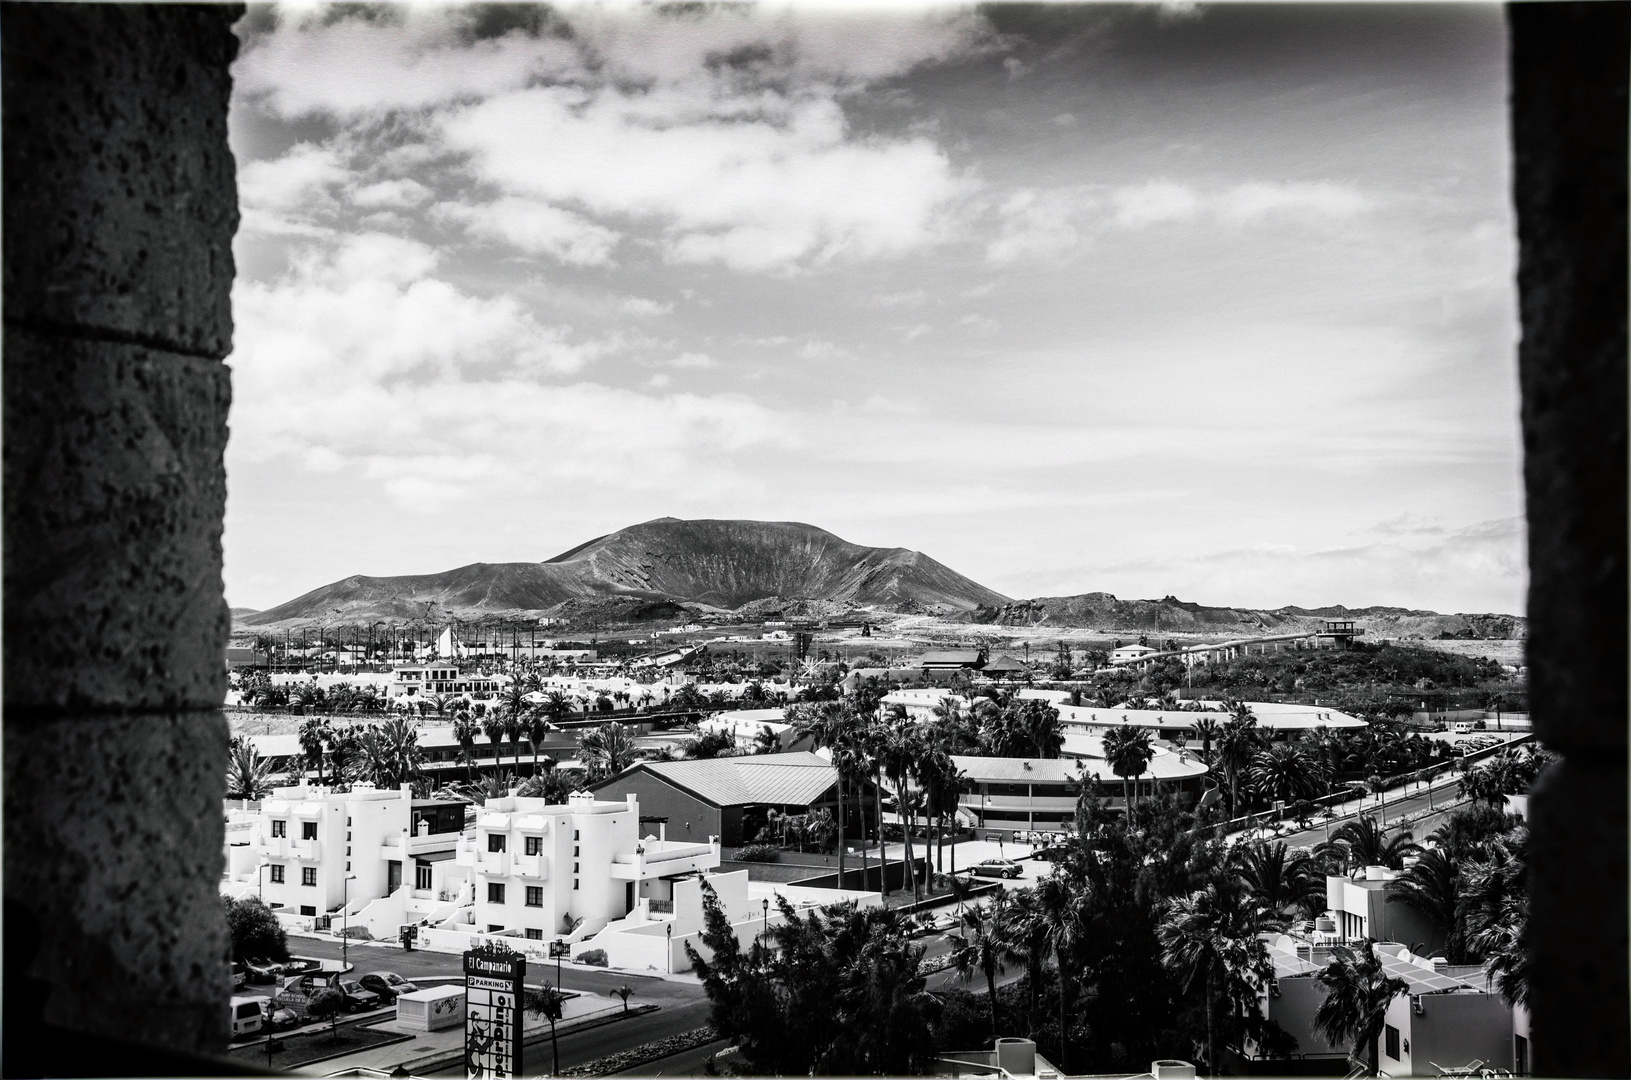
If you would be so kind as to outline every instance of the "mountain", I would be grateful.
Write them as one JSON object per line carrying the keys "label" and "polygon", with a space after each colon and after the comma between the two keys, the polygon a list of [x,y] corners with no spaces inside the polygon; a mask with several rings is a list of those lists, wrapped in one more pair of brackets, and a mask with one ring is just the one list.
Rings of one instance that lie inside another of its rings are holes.
{"label": "mountain", "polygon": [[1011,602],[1000,607],[978,609],[969,616],[972,621],[1017,626],[1047,626],[1160,633],[1254,636],[1317,630],[1325,619],[1350,619],[1373,635],[1391,637],[1494,639],[1523,639],[1528,634],[1525,617],[1497,614],[1443,614],[1431,611],[1390,607],[1350,608],[1339,606],[1308,609],[1290,606],[1274,609],[1247,609],[1208,606],[1167,597],[1159,600],[1122,600],[1108,593],[1096,592],[1062,597],[1049,597]]}
{"label": "mountain", "polygon": [[610,601],[620,617],[683,602],[729,610],[769,600],[823,601],[842,606],[957,612],[1007,604],[1010,599],[958,574],[918,551],[855,545],[825,531],[803,523],[661,518],[596,538],[541,563],[474,564],[437,574],[379,578],[352,576],[241,620],[242,625],[259,626],[310,620],[352,623],[363,620],[486,615],[581,610],[587,602]]}

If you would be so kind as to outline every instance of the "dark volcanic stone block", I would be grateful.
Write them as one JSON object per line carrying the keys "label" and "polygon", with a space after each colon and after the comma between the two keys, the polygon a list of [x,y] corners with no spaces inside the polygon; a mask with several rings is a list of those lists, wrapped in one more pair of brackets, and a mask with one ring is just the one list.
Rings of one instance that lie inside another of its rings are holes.
{"label": "dark volcanic stone block", "polygon": [[[49,1023],[201,1053],[220,1049],[225,1044],[229,948],[218,890],[222,859],[227,723],[219,712],[206,713],[67,716],[24,725],[7,722],[5,737],[5,895],[8,914],[8,948],[33,950],[28,976],[45,999],[28,1001]],[[12,918],[34,929],[33,941],[11,938]]]}
{"label": "dark volcanic stone block", "polygon": [[6,4],[0,54],[4,99],[4,317],[93,331],[195,355],[223,357],[231,350],[232,239],[238,222],[234,161],[226,140],[226,123],[231,84],[228,66],[238,47],[230,26],[243,10],[235,5]]}
{"label": "dark volcanic stone block", "polygon": [[117,343],[44,336],[9,326],[5,330],[4,489],[6,706],[98,708],[218,708],[225,693],[224,646],[231,625],[221,579],[229,373],[222,363]]}

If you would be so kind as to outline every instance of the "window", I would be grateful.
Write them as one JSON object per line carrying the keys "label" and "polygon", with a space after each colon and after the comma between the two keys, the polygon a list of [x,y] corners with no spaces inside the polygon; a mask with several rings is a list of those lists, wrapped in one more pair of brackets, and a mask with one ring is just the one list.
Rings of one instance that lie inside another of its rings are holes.
{"label": "window", "polygon": [[488,852],[504,852],[506,849],[506,838],[505,834],[495,833],[490,833],[488,837]]}
{"label": "window", "polygon": [[543,936],[543,929],[535,928],[527,928],[525,931],[525,938],[533,940],[542,940]]}
{"label": "window", "polygon": [[1387,1057],[1394,1060],[1400,1060],[1400,1031],[1392,1025],[1385,1025],[1385,1052]]}
{"label": "window", "polygon": [[504,927],[500,924],[487,924],[487,932],[495,934],[503,932]]}
{"label": "window", "polygon": [[287,837],[287,820],[275,819],[271,823],[271,836],[275,838]]}
{"label": "window", "polygon": [[280,864],[269,865],[269,877],[272,882],[277,884],[281,884],[285,882],[285,867]]}
{"label": "window", "polygon": [[525,839],[525,854],[529,856],[536,856],[541,854],[542,844],[542,838],[538,836],[527,836]]}
{"label": "window", "polygon": [[301,823],[301,840],[313,840],[317,838],[317,824],[313,821],[306,821]]}
{"label": "window", "polygon": [[574,856],[576,857],[580,855],[581,851],[580,847],[576,846],[574,848]]}
{"label": "window", "polygon": [[531,907],[543,907],[543,891],[542,887],[534,886],[527,886],[525,896],[525,905]]}
{"label": "window", "polygon": [[576,862],[574,864],[574,874],[581,873],[581,864]]}
{"label": "window", "polygon": [[574,878],[573,890],[578,890],[580,886],[579,878]]}
{"label": "window", "polygon": [[419,890],[428,890],[433,887],[432,874],[432,867],[427,864],[420,864],[415,867],[415,888]]}
{"label": "window", "polygon": [[580,830],[574,830],[573,838],[577,842],[580,838]]}
{"label": "window", "polygon": [[300,914],[303,916],[314,916],[317,914],[315,905],[301,905],[300,910]]}
{"label": "window", "polygon": [[501,883],[489,883],[487,890],[487,902],[494,904],[505,904],[505,885]]}
{"label": "window", "polygon": [[302,867],[302,886],[313,887],[317,886],[317,869],[314,867]]}

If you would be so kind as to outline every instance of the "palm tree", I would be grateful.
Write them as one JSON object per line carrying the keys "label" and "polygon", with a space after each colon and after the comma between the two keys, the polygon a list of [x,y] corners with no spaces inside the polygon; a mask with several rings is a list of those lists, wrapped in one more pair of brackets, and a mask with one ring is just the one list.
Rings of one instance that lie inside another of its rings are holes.
{"label": "palm tree", "polygon": [[542,1016],[548,1019],[551,1029],[553,1066],[552,1075],[559,1076],[560,1072],[556,1023],[562,1016],[565,997],[558,989],[545,983],[538,989],[527,988],[524,992],[524,1009],[535,1017]]}
{"label": "palm tree", "polygon": [[889,778],[895,792],[898,816],[902,824],[907,875],[915,900],[918,896],[916,869],[914,865],[911,834],[912,818],[911,814],[912,796],[909,786],[910,776],[918,760],[925,750],[915,722],[903,716],[892,720],[880,730],[879,754],[882,767]]}
{"label": "palm tree", "polygon": [[524,721],[526,737],[531,748],[534,760],[534,776],[538,771],[541,745],[553,727],[537,710],[528,713]]}
{"label": "palm tree", "polygon": [[622,725],[613,722],[604,724],[585,733],[580,739],[580,755],[593,774],[603,778],[619,774],[639,760],[640,755],[630,730]]}
{"label": "palm tree", "polygon": [[1067,972],[1066,954],[1074,949],[1084,930],[1082,919],[1083,899],[1065,876],[1055,872],[1038,883],[1034,890],[1034,917],[1040,925],[1043,942],[1054,951],[1058,983],[1060,1040],[1060,1072],[1068,1072],[1067,990],[1070,982]]}
{"label": "palm tree", "polygon": [[1283,925],[1287,916],[1295,909],[1310,914],[1323,909],[1326,895],[1325,884],[1308,855],[1289,852],[1286,843],[1257,840],[1234,847],[1229,856],[1232,869],[1259,904],[1260,922]]}
{"label": "palm tree", "polygon": [[252,742],[246,737],[235,737],[231,739],[227,775],[227,798],[251,801],[260,799],[270,790],[272,770],[269,761],[260,758]]}
{"label": "palm tree", "polygon": [[299,741],[305,756],[308,761],[315,765],[318,773],[317,783],[321,786],[324,782],[325,744],[330,737],[329,726],[326,721],[316,718],[303,721],[299,730]]}
{"label": "palm tree", "polygon": [[1413,842],[1413,833],[1406,831],[1394,830],[1391,836],[1371,817],[1363,817],[1345,823],[1332,833],[1330,840],[1317,846],[1315,850],[1317,856],[1335,855],[1341,862],[1345,871],[1351,873],[1356,867],[1371,866],[1384,866],[1402,870],[1404,857],[1421,852],[1421,847]]}
{"label": "palm tree", "polygon": [[1205,761],[1210,762],[1212,755],[1212,744],[1220,735],[1222,728],[1212,716],[1203,716],[1194,723],[1193,730],[1194,736],[1200,738],[1202,742],[1202,756]]}
{"label": "palm tree", "polygon": [[1252,761],[1262,741],[1256,726],[1256,719],[1244,705],[1235,708],[1234,713],[1224,726],[1218,740],[1219,759],[1224,766],[1229,785],[1231,814],[1239,815],[1239,778]]}
{"label": "palm tree", "polygon": [[467,713],[461,713],[455,717],[452,730],[453,735],[457,742],[467,770],[467,782],[473,782],[472,764],[476,738],[480,733],[480,729]]}
{"label": "palm tree", "polygon": [[369,781],[381,788],[395,788],[405,783],[411,783],[419,777],[423,754],[417,740],[417,733],[404,717],[395,717],[378,726],[371,725],[363,731],[358,740],[363,773]]}
{"label": "palm tree", "polygon": [[1136,786],[1136,778],[1147,769],[1154,753],[1152,737],[1146,729],[1133,727],[1125,722],[1107,731],[1103,739],[1105,757],[1112,770],[1123,782],[1124,799],[1127,809],[1127,817],[1131,820],[1130,796],[1128,785],[1130,779]]}
{"label": "palm tree", "polygon": [[1270,801],[1279,800],[1290,803],[1303,798],[1318,796],[1323,793],[1324,779],[1322,766],[1300,747],[1292,743],[1275,743],[1254,756],[1247,770],[1247,777],[1254,791]]}
{"label": "palm tree", "polygon": [[1440,850],[1426,849],[1395,879],[1386,884],[1387,902],[1406,905],[1421,914],[1440,936],[1447,959],[1453,963],[1465,963],[1466,943],[1462,915],[1461,872],[1457,863]]}
{"label": "palm tree", "polygon": [[953,953],[953,965],[965,981],[970,981],[976,971],[984,974],[987,984],[993,1040],[999,1036],[996,978],[1005,972],[1005,962],[1020,959],[1020,953],[1013,943],[1015,929],[1010,904],[1006,893],[999,891],[984,910],[971,907],[964,912],[965,944]]}
{"label": "palm tree", "polygon": [[1383,1028],[1388,1007],[1393,998],[1408,988],[1402,979],[1388,976],[1370,941],[1365,941],[1354,947],[1333,946],[1328,966],[1315,977],[1326,992],[1314,1015],[1315,1028],[1333,1043],[1351,1042],[1350,1057],[1365,1066],[1368,1076],[1376,1076],[1378,1071],[1378,1041]]}
{"label": "palm tree", "polygon": [[508,726],[506,720],[494,712],[490,712],[481,718],[480,725],[483,734],[491,743],[494,749],[495,775],[500,774],[502,762],[501,753],[501,744],[508,733]]}
{"label": "palm tree", "polygon": [[1255,1007],[1257,988],[1273,975],[1265,944],[1257,936],[1262,926],[1256,905],[1238,878],[1218,876],[1211,878],[1203,888],[1172,901],[1157,930],[1164,965],[1180,979],[1186,994],[1204,980],[1208,1071],[1217,1074],[1215,1019],[1221,996],[1231,1015],[1240,1016],[1248,1006]]}
{"label": "palm tree", "polygon": [[[926,812],[935,821],[936,872],[944,873],[944,840],[945,822],[949,816],[954,821],[960,805],[965,777],[957,768],[943,740],[930,739],[914,766],[913,774],[924,795]],[[955,842],[953,848],[953,871],[955,874]]]}
{"label": "palm tree", "polygon": [[824,702],[812,707],[798,706],[791,711],[793,745],[808,739],[816,749],[826,748],[830,751],[837,776],[838,815],[837,820],[838,844],[837,862],[839,888],[845,888],[846,853],[845,848],[845,782],[847,770],[840,760],[840,748],[848,721],[843,707],[838,702]]}
{"label": "palm tree", "polygon": [[634,988],[626,983],[612,989],[610,993],[617,996],[622,1000],[624,1008],[624,1012],[628,1013],[628,999],[634,992]]}

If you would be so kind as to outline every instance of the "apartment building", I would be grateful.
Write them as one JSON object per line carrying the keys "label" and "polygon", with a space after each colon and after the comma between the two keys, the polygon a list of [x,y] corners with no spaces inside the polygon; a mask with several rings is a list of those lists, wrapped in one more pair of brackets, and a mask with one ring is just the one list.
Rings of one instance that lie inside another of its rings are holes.
{"label": "apartment building", "polygon": [[705,842],[677,842],[640,838],[640,805],[633,794],[622,801],[600,801],[584,792],[563,805],[539,798],[510,797],[488,800],[477,814],[474,831],[459,840],[455,861],[469,870],[474,884],[473,927],[478,933],[509,934],[531,939],[584,938],[641,906],[642,900],[671,905],[673,880],[719,866],[720,852],[717,836]]}
{"label": "apartment building", "polygon": [[1327,875],[1327,907],[1334,922],[1337,941],[1366,939],[1406,943],[1430,956],[1444,945],[1442,934],[1421,914],[1405,904],[1388,902],[1387,886],[1399,876],[1398,872],[1383,866],[1367,866],[1360,877],[1352,878],[1342,875]]}
{"label": "apartment building", "polygon": [[428,800],[415,801],[408,787],[382,789],[360,782],[344,793],[310,784],[275,789],[253,812],[237,811],[231,815],[226,879],[222,890],[230,895],[258,895],[274,910],[287,915],[315,917],[338,911],[343,906],[391,895],[404,886],[430,881],[432,865],[450,859],[463,826],[463,808]]}

